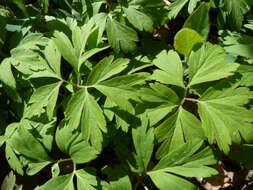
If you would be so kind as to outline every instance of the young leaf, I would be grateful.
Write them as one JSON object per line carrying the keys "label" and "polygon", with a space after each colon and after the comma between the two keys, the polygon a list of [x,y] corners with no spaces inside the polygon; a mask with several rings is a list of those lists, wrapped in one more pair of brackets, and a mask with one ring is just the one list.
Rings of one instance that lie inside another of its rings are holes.
{"label": "young leaf", "polygon": [[174,44],[175,49],[180,53],[187,57],[188,57],[191,51],[196,45],[204,43],[204,40],[196,31],[189,28],[184,28],[177,32],[177,33],[175,37]]}
{"label": "young leaf", "polygon": [[192,141],[193,140],[197,138],[202,139],[204,139],[204,132],[201,126],[201,122],[192,114],[187,111],[181,107],[179,107],[178,111],[171,116],[155,129],[155,134],[158,141],[159,142],[163,142],[163,143],[158,150],[155,157],[160,158],[168,153],[173,150],[174,150],[186,142]]}
{"label": "young leaf", "polygon": [[116,53],[119,53],[121,49],[124,53],[132,52],[136,50],[137,48],[136,42],[140,41],[139,40],[136,32],[131,28],[127,26],[122,24],[111,18],[108,18],[107,24],[106,26],[106,30],[109,42]]}
{"label": "young leaf", "polygon": [[162,51],[153,62],[155,66],[162,70],[155,70],[151,77],[151,79],[153,79],[166,84],[170,84],[182,87],[183,88],[184,88],[183,77],[183,67],[180,58],[176,52],[172,50],[171,50],[167,53],[166,51]]}
{"label": "young leaf", "polygon": [[234,87],[226,88],[218,90],[212,87],[211,87],[202,95],[198,101],[199,112],[202,123],[203,128],[210,144],[212,144],[215,137],[216,138],[219,148],[226,153],[230,152],[229,151],[229,146],[232,142],[241,143],[241,137],[248,141],[253,141],[252,131],[251,133],[253,125],[249,122],[253,122],[252,116],[252,112],[243,107],[242,106],[248,102],[250,98],[253,98],[253,94],[249,90],[249,89],[244,87],[238,88]]}
{"label": "young leaf", "polygon": [[189,67],[189,82],[188,86],[190,87],[194,85],[202,83],[216,80],[230,76],[234,74],[234,73],[237,69],[239,65],[225,60],[226,55],[224,51],[221,47],[217,45],[213,45],[209,43],[205,43],[207,44],[203,44],[201,48],[197,50],[192,51],[191,55],[190,55],[188,63]]}
{"label": "young leaf", "polygon": [[[185,189],[195,189],[194,185],[178,176],[195,177],[209,177],[213,175],[217,174],[217,171],[212,168],[208,167],[204,165],[209,165],[217,163],[211,149],[207,147],[201,151],[195,154],[194,153],[199,150],[202,145],[203,145],[203,141],[198,140],[194,140],[183,145],[173,151],[169,153],[161,159],[157,165],[150,171],[148,173],[152,180],[158,188],[162,190],[166,190],[169,186],[174,189],[178,190]],[[174,174],[179,175],[179,176],[172,175]]]}

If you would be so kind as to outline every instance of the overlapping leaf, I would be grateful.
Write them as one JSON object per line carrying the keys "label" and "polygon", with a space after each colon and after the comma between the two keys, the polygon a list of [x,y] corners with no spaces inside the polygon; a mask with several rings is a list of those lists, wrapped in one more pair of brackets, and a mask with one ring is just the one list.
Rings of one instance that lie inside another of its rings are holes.
{"label": "overlapping leaf", "polygon": [[203,144],[203,141],[198,140],[194,140],[183,145],[173,151],[172,151],[162,158],[156,166],[150,171],[148,173],[154,183],[158,188],[162,190],[166,190],[168,187],[172,188],[176,190],[187,189],[195,189],[195,186],[188,181],[179,177],[179,176],[194,177],[209,177],[213,175],[217,174],[217,171],[212,168],[205,166],[215,164],[216,161],[213,154],[211,148],[207,147],[199,152],[196,153],[200,148]]}
{"label": "overlapping leaf", "polygon": [[252,132],[253,127],[251,123],[252,121],[252,112],[243,107],[253,96],[252,92],[250,92],[248,88],[243,87],[237,88],[235,84],[234,86],[217,90],[215,87],[211,87],[202,95],[198,101],[199,112],[202,123],[203,128],[210,144],[212,144],[215,138],[217,142],[220,149],[227,153],[229,152],[229,146],[232,142],[241,143],[241,137],[250,143],[253,139]]}
{"label": "overlapping leaf", "polygon": [[205,43],[207,44],[203,44],[201,48],[192,52],[190,55],[188,63],[189,67],[189,82],[188,86],[190,87],[194,85],[202,83],[216,80],[224,78],[233,75],[234,73],[237,69],[239,65],[235,63],[231,63],[230,61],[225,60],[226,55],[223,49],[219,46],[210,44],[211,43]]}

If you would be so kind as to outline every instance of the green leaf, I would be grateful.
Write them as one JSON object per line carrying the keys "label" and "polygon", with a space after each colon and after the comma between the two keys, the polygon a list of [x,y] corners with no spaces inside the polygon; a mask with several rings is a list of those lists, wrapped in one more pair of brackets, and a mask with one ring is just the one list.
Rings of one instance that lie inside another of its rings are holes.
{"label": "green leaf", "polygon": [[204,132],[201,126],[201,122],[192,114],[181,107],[179,107],[179,108],[176,113],[175,113],[171,116],[155,129],[155,134],[157,139],[159,143],[163,141],[163,143],[159,148],[156,154],[156,158],[160,158],[168,153],[173,150],[174,150],[186,142],[188,142],[193,140],[197,138],[202,139],[204,139]]}
{"label": "green leaf", "polygon": [[26,170],[27,175],[32,176],[39,172],[40,171],[52,162],[46,161],[45,162],[41,162],[31,163],[28,164],[28,168]]}
{"label": "green leaf", "polygon": [[40,190],[53,190],[51,189],[58,190],[74,190],[73,177],[75,175],[71,174],[66,174],[68,175],[58,176],[56,177],[51,179],[45,184],[38,189]]}
{"label": "green leaf", "polygon": [[93,146],[95,146],[100,151],[102,147],[102,143],[103,139],[101,131],[102,131],[106,133],[107,132],[106,123],[102,110],[92,95],[89,94],[87,89],[82,89],[75,93],[74,95],[69,102],[67,107],[66,110],[66,119],[69,120],[69,124],[73,130],[74,129],[76,128],[81,124],[82,133],[84,138],[84,139],[88,141],[90,139]]}
{"label": "green leaf", "polygon": [[242,75],[241,81],[240,85],[243,86],[247,86],[249,87],[253,85],[253,67],[249,65],[240,65],[240,66],[237,71],[238,72]]}
{"label": "green leaf", "polygon": [[106,30],[108,38],[109,43],[112,47],[116,53],[119,53],[121,49],[124,53],[132,52],[136,50],[137,48],[136,42],[138,42],[139,41],[137,33],[131,28],[127,26],[122,24],[111,18],[110,17],[107,21]]}
{"label": "green leaf", "polygon": [[80,169],[82,170],[77,170],[75,174],[77,178],[77,185],[78,189],[82,190],[83,189],[91,190],[95,190],[98,188],[94,188],[97,186],[97,180],[96,176],[93,175],[89,173],[90,172],[86,169]]}
{"label": "green leaf", "polygon": [[53,178],[59,176],[60,172],[59,163],[58,162],[56,163],[51,167],[51,171],[52,175]]}
{"label": "green leaf", "polygon": [[52,72],[56,74],[57,76],[61,78],[61,55],[54,42],[52,41],[54,40],[50,40],[48,44],[45,49],[45,56],[48,63]]}
{"label": "green leaf", "polygon": [[180,53],[187,57],[188,57],[192,49],[197,45],[204,43],[204,40],[196,31],[189,28],[184,28],[177,32],[177,33],[175,37],[174,44],[175,49]]}
{"label": "green leaf", "polygon": [[82,64],[88,60],[89,58],[98,53],[110,47],[111,46],[106,45],[96,48],[94,48],[85,52],[80,58],[78,66],[78,71],[80,71]]}
{"label": "green leaf", "polygon": [[190,55],[188,63],[189,67],[189,82],[188,86],[191,86],[202,83],[216,80],[224,78],[233,75],[234,73],[237,69],[239,65],[225,60],[226,56],[225,52],[224,51],[221,47],[217,45],[213,45],[209,43],[205,43],[207,44],[203,44],[201,48],[195,51],[192,51],[191,55]]}
{"label": "green leaf", "polygon": [[178,14],[180,11],[188,1],[189,0],[177,0],[175,1],[171,4],[169,6],[169,17],[170,19],[175,18],[176,18]]}
{"label": "green leaf", "polygon": [[188,12],[191,14],[194,10],[196,8],[197,4],[200,0],[190,0],[189,3],[188,8]]}
{"label": "green leaf", "polygon": [[242,27],[242,23],[244,19],[244,14],[248,12],[251,9],[245,0],[224,0],[224,3],[226,10],[229,14],[229,18],[231,27],[236,29],[238,30]]}
{"label": "green leaf", "polygon": [[[144,106],[147,106],[146,111],[148,115],[148,117],[150,121],[150,125],[152,126],[156,124],[172,111],[175,107],[177,107],[180,102],[178,95],[171,89],[164,85],[159,83],[154,83],[149,85],[152,88],[143,88],[139,90],[139,94],[142,100],[146,101]],[[147,102],[152,103],[150,107]]]}
{"label": "green leaf", "polygon": [[111,57],[107,57],[102,60],[94,67],[89,75],[87,80],[86,85],[95,85],[111,77],[112,76],[117,74],[124,70],[128,65],[129,61],[130,60],[121,58],[117,59],[113,62],[113,56],[109,56]]}
{"label": "green leaf", "polygon": [[224,38],[222,41],[223,41],[223,44],[225,51],[234,56],[241,56],[246,58],[247,59],[253,59],[253,55],[252,51],[251,51],[253,47],[252,42],[253,44],[253,37],[249,35],[244,34],[235,32],[229,32]]}
{"label": "green leaf", "polygon": [[102,143],[103,139],[98,139],[99,135],[95,133],[99,133],[100,130],[106,133],[107,131],[106,125],[106,121],[102,110],[93,96],[89,94],[87,89],[85,90],[84,105],[83,114],[81,120],[81,125],[83,137],[88,141],[91,137],[91,142],[93,146],[97,148],[97,150],[101,150],[102,148]]}
{"label": "green leaf", "polygon": [[6,159],[7,160],[10,167],[19,174],[22,175],[24,174],[22,167],[23,169],[23,167],[20,161],[17,157],[12,148],[9,144],[10,143],[6,143],[5,151]]}
{"label": "green leaf", "polygon": [[12,170],[4,179],[2,184],[1,186],[1,190],[13,190],[15,186],[16,178],[17,177],[13,174]]}
{"label": "green leaf", "polygon": [[252,112],[243,107],[244,104],[248,103],[249,99],[253,98],[252,94],[249,89],[244,87],[238,88],[237,89],[235,84],[233,87],[227,88],[210,87],[200,98],[198,101],[199,112],[205,134],[208,139],[209,143],[212,144],[215,138],[220,149],[226,153],[230,152],[229,151],[229,146],[232,142],[241,143],[241,137],[250,143],[253,139],[252,132],[252,126],[251,122],[253,121],[252,116]]}
{"label": "green leaf", "polygon": [[12,67],[11,64],[11,59],[7,58],[8,59],[5,59],[1,62],[0,67],[0,81],[1,81],[6,85],[13,89],[14,90],[16,90],[16,81],[13,75],[11,67]]}
{"label": "green leaf", "polygon": [[[208,167],[204,165],[209,165],[217,163],[211,149],[207,147],[199,152],[196,153],[204,143],[198,139],[187,143],[172,151],[162,158],[156,166],[150,171],[148,173],[152,180],[159,189],[163,190],[167,189],[168,186],[174,189],[196,189],[194,185],[187,181],[178,176],[195,177],[209,177],[212,175],[216,175],[217,171],[212,168]],[[179,176],[172,175],[174,174],[179,175]]]}
{"label": "green leaf", "polygon": [[31,159],[33,159],[39,161],[50,161],[52,160],[48,155],[45,149],[35,137],[30,133],[29,133],[27,129],[21,125],[19,127],[12,136],[10,140],[9,141],[11,145],[16,151],[25,156]]}
{"label": "green leaf", "polygon": [[205,3],[203,2],[187,19],[183,27],[185,28],[189,28],[194,30],[198,32],[204,39],[207,39],[210,28],[209,19],[209,10],[210,8],[209,3]]}
{"label": "green leaf", "polygon": [[95,88],[97,89],[110,99],[112,101],[120,107],[121,109],[126,111],[132,114],[136,113],[135,112],[133,105],[131,104],[129,100],[132,99],[138,99],[138,98],[135,92],[133,92],[133,89],[129,89],[113,87],[104,85],[96,85]]}
{"label": "green leaf", "polygon": [[46,107],[47,115],[50,118],[48,119],[52,119],[54,112],[54,108],[55,108],[59,92],[60,87],[62,83],[63,82],[58,82],[56,83],[55,83],[43,86],[39,88],[34,92],[29,101],[29,106],[26,111],[25,113],[25,117],[30,118],[35,115],[39,115],[43,112],[43,108]]}
{"label": "green leaf", "polygon": [[49,5],[50,4],[49,0],[39,0],[40,5],[43,7],[45,13],[49,12],[48,11]]}
{"label": "green leaf", "polygon": [[150,15],[144,11],[138,10],[137,7],[133,6],[128,6],[128,8],[123,8],[124,11],[127,17],[127,18],[132,25],[140,31],[146,31],[152,33],[153,31],[154,23],[152,19],[151,15]]}
{"label": "green leaf", "polygon": [[108,167],[110,166],[105,166],[102,171],[104,173],[107,175],[110,182],[109,187],[110,190],[132,190],[132,187],[131,182],[128,176],[125,171],[118,166],[117,166],[114,168]]}
{"label": "green leaf", "polygon": [[55,31],[53,40],[59,51],[66,61],[68,61],[75,70],[76,72],[78,69],[78,64],[79,60],[78,56],[75,51],[74,47],[72,45],[71,41],[69,39],[63,32]]}
{"label": "green leaf", "polygon": [[196,190],[196,187],[191,183],[181,178],[171,174],[163,172],[156,172],[149,174],[149,175],[156,186],[161,190],[167,190],[169,186],[170,187],[174,189],[172,190],[180,190],[184,189],[191,190]]}
{"label": "green leaf", "polygon": [[135,160],[136,158],[138,168],[137,171],[140,172],[145,172],[147,171],[147,167],[151,158],[153,152],[154,144],[154,131],[152,128],[148,129],[148,119],[145,115],[141,117],[142,123],[142,125],[137,127],[138,128],[132,128],[132,135],[134,146],[136,151],[136,155]]}
{"label": "green leaf", "polygon": [[153,79],[166,84],[170,84],[182,87],[184,88],[183,77],[183,69],[182,64],[180,58],[176,52],[172,50],[171,50],[167,53],[166,51],[162,51],[153,62],[155,66],[156,66],[161,70],[155,70],[151,77],[151,79]]}
{"label": "green leaf", "polygon": [[56,143],[58,147],[59,147],[61,151],[67,154],[72,158],[75,163],[85,163],[95,159],[98,153],[95,149],[88,144],[83,138],[80,132],[72,129],[67,122],[63,120],[58,127],[56,133]]}

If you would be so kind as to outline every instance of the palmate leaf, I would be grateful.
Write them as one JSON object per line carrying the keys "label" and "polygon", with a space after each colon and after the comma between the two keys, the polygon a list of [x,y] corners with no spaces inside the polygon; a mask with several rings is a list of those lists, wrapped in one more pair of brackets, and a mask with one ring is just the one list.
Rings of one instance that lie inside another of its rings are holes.
{"label": "palmate leaf", "polygon": [[188,63],[189,67],[189,82],[188,86],[190,87],[194,85],[202,83],[216,80],[224,78],[233,75],[234,73],[237,69],[239,65],[240,64],[232,63],[229,61],[225,60],[226,56],[226,55],[223,49],[219,46],[210,44],[211,43],[204,43],[201,48],[197,50],[193,50],[190,55]]}
{"label": "palmate leaf", "polygon": [[161,70],[155,70],[151,77],[151,79],[153,79],[166,84],[170,84],[182,87],[184,87],[183,78],[183,67],[179,56],[175,51],[171,50],[167,53],[166,51],[162,51],[153,62],[155,66],[156,66]]}
{"label": "palmate leaf", "polygon": [[178,96],[173,90],[162,84],[158,83],[150,84],[150,88],[143,88],[139,90],[139,94],[141,98],[141,99],[145,101],[146,110],[150,123],[151,127],[152,126],[156,124],[167,115],[175,108],[180,104],[180,100]]}
{"label": "palmate leaf", "polygon": [[127,67],[129,63],[129,59],[126,59],[120,58],[113,61],[114,57],[112,56],[108,57],[107,57],[102,60],[94,67],[89,75],[87,80],[86,85],[90,86],[91,85],[95,85],[111,77],[116,74],[120,73],[122,71]]}
{"label": "palmate leaf", "polygon": [[90,161],[96,158],[98,153],[98,151],[94,148],[90,146],[88,142],[84,140],[80,132],[72,129],[67,122],[63,120],[60,124],[57,129],[55,139],[56,137],[56,143],[60,150],[65,153],[69,155],[75,163],[85,163]]}
{"label": "palmate leaf", "polygon": [[212,168],[205,166],[217,163],[212,152],[211,148],[207,147],[197,153],[196,153],[200,148],[203,144],[203,141],[197,140],[192,141],[185,144],[164,156],[159,162],[152,170],[148,172],[148,174],[156,186],[161,190],[165,190],[169,187],[176,190],[187,189],[196,189],[194,185],[184,179],[183,179],[178,176],[193,177],[209,177],[212,175],[216,175],[218,172]]}
{"label": "palmate leaf", "polygon": [[163,142],[163,144],[161,145],[156,153],[156,157],[159,158],[174,150],[186,142],[192,141],[193,140],[197,138],[201,139],[205,139],[204,132],[201,126],[201,122],[192,114],[184,109],[180,106],[176,113],[175,113],[171,116],[155,129],[155,134],[158,141],[159,142]]}
{"label": "palmate leaf", "polygon": [[154,23],[152,18],[151,15],[150,15],[143,10],[142,11],[137,8],[139,7],[133,6],[128,6],[127,8],[123,8],[124,11],[127,17],[127,18],[132,25],[140,31],[146,31],[152,33],[153,31]]}
{"label": "palmate leaf", "polygon": [[127,26],[120,23],[114,19],[112,18],[108,18],[106,28],[106,30],[109,42],[116,53],[119,53],[121,49],[124,53],[132,52],[135,51],[137,47],[136,42],[138,42],[139,41],[137,33],[131,28]]}
{"label": "palmate leaf", "polygon": [[[202,95],[198,101],[199,112],[202,123],[203,128],[210,144],[213,144],[214,137],[217,141],[218,145],[220,149],[227,153],[229,152],[229,146],[232,142],[239,143],[241,142],[241,137],[247,141],[247,142],[251,142],[253,139],[252,133],[253,125],[250,123],[253,121],[252,116],[252,112],[243,107],[243,105],[248,103],[249,99],[253,99],[253,94],[245,87],[236,88],[238,84],[228,88],[211,87]],[[219,84],[222,87],[223,83]]]}
{"label": "palmate leaf", "polygon": [[77,190],[85,190],[83,189],[92,190],[96,190],[98,185],[98,181],[96,176],[91,174],[95,171],[91,168],[87,168],[85,169],[81,169],[69,174],[60,176],[55,176],[57,177],[52,178],[46,183],[39,188],[39,190],[49,190],[53,189],[58,190],[75,190],[74,183],[74,177],[78,178],[77,179]]}
{"label": "palmate leaf", "polygon": [[77,73],[78,72],[79,72],[83,63],[88,59],[97,53],[109,47],[110,46],[103,45],[99,46],[101,38],[98,35],[98,28],[93,20],[90,20],[88,23],[80,27],[76,26],[75,25],[72,29],[72,43],[71,41],[66,34],[63,33],[58,31],[54,32],[54,36],[53,40],[60,52],[66,61],[67,60]]}

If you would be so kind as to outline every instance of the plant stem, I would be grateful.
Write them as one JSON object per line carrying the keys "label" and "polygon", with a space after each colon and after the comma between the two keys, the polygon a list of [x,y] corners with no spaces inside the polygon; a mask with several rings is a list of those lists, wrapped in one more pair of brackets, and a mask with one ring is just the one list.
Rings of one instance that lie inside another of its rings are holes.
{"label": "plant stem", "polygon": [[190,98],[184,98],[184,100],[195,102],[196,102],[200,101],[198,99]]}
{"label": "plant stem", "polygon": [[72,159],[71,158],[67,158],[65,159],[61,159],[56,162],[60,163],[63,162],[72,161]]}

